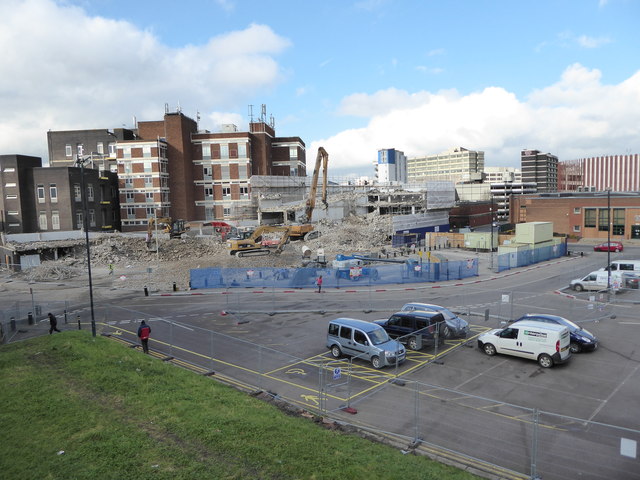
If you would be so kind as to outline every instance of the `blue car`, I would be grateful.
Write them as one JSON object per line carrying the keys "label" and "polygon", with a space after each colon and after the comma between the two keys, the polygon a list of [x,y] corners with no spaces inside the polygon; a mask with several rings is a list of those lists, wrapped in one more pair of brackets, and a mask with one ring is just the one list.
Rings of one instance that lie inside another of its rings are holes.
{"label": "blue car", "polygon": [[438,305],[428,304],[424,303],[412,302],[404,305],[400,310],[404,312],[423,311],[441,313],[444,317],[446,325],[442,332],[444,338],[464,338],[469,334],[470,330],[469,324],[465,321],[446,308]]}
{"label": "blue car", "polygon": [[578,353],[584,351],[592,351],[598,348],[598,341],[597,337],[587,330],[584,329],[573,322],[563,317],[547,314],[526,314],[518,319],[508,323],[512,324],[522,320],[532,320],[547,323],[557,324],[565,326],[569,329],[570,335],[570,349],[572,353]]}

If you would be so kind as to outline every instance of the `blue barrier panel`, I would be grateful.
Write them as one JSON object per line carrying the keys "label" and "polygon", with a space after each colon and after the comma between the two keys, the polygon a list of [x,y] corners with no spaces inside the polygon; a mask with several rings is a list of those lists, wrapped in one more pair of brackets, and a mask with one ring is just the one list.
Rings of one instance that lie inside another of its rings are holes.
{"label": "blue barrier panel", "polygon": [[499,272],[515,268],[522,267],[561,257],[566,255],[567,247],[565,243],[555,245],[524,250],[505,254],[498,255],[497,268]]}
{"label": "blue barrier panel", "polygon": [[372,286],[390,284],[421,283],[455,280],[478,275],[478,260],[475,258],[464,261],[433,263],[408,262],[401,264],[378,264],[359,267],[334,269],[333,268],[212,268],[191,270],[190,283],[192,289],[221,288],[317,288],[317,277],[323,275],[323,288],[352,288],[358,286]]}

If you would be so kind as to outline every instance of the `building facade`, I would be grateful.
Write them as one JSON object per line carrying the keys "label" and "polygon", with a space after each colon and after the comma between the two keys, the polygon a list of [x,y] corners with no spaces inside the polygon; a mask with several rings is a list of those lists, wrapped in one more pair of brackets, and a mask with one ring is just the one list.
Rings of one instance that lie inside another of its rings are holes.
{"label": "building facade", "polygon": [[543,153],[538,150],[521,150],[521,161],[522,183],[536,183],[539,192],[556,192],[558,189],[558,160],[557,156],[547,153]]}
{"label": "building facade", "polygon": [[378,158],[376,166],[376,181],[379,183],[395,183],[400,184],[407,183],[407,158],[402,151],[394,149],[382,149],[378,151]]}
{"label": "building facade", "polygon": [[584,158],[559,162],[558,167],[558,191],[601,191],[610,190],[616,192],[640,191],[640,154],[626,154]]}
{"label": "building facade", "polygon": [[520,169],[512,167],[492,167],[484,166],[484,183],[518,183],[522,182],[522,174]]}
{"label": "building facade", "polygon": [[460,182],[481,181],[484,170],[484,152],[468,150],[462,147],[455,147],[439,154],[417,157],[411,157],[407,159],[407,183],[419,183],[427,180],[432,181],[444,180],[445,181]]}
{"label": "building facade", "polygon": [[623,241],[627,239],[640,239],[640,194],[631,195],[612,192],[577,192],[573,193],[554,193],[531,195],[515,195],[511,197],[510,214],[510,223],[545,221],[553,223],[555,232],[579,238],[596,239],[600,241],[606,241],[608,237],[613,241]]}
{"label": "building facade", "polygon": [[110,172],[104,172],[91,168],[69,167],[41,167],[41,158],[16,155],[0,156],[0,166],[2,178],[2,231],[9,234],[57,231],[82,230],[85,213],[81,185],[85,185],[86,211],[89,231],[107,231],[120,230],[120,211],[117,193],[117,175]]}
{"label": "building facade", "polygon": [[504,221],[509,219],[510,215],[510,199],[513,195],[532,194],[537,193],[537,184],[532,182],[531,183],[517,182],[498,182],[490,184],[490,191],[496,214],[495,216],[497,220]]}

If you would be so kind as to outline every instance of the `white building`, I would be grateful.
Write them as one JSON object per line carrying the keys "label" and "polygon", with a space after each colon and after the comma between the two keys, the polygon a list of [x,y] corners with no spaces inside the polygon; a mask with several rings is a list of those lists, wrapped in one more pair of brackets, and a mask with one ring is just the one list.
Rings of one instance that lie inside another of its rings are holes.
{"label": "white building", "polygon": [[462,147],[455,147],[439,154],[407,158],[407,175],[409,183],[418,183],[426,180],[433,181],[472,182],[477,181],[481,181],[484,170],[484,152],[468,150]]}
{"label": "white building", "polygon": [[392,149],[382,149],[378,151],[378,160],[376,166],[376,171],[377,183],[386,184],[392,183],[397,184],[402,184],[407,182],[407,158],[402,151]]}

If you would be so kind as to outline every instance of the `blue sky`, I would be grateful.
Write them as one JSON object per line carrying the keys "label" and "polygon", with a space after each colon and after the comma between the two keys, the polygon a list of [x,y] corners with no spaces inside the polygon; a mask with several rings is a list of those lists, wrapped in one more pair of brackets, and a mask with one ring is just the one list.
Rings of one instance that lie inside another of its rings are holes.
{"label": "blue sky", "polygon": [[561,160],[607,154],[640,153],[640,2],[636,0],[442,1],[358,0],[293,1],[213,0],[186,1],[65,0],[2,0],[0,7],[0,46],[5,53],[0,68],[0,154],[21,153],[46,157],[46,130],[131,127],[134,121],[161,119],[166,104],[194,118],[199,112],[201,128],[216,131],[221,123],[234,123],[246,130],[249,104],[257,116],[263,103],[274,118],[278,136],[300,136],[306,143],[311,160],[320,144],[329,151],[331,176],[371,176],[378,148],[396,148],[411,156],[438,153],[455,146],[485,151],[485,163],[491,166],[519,166],[520,149],[533,148],[557,154]]}

